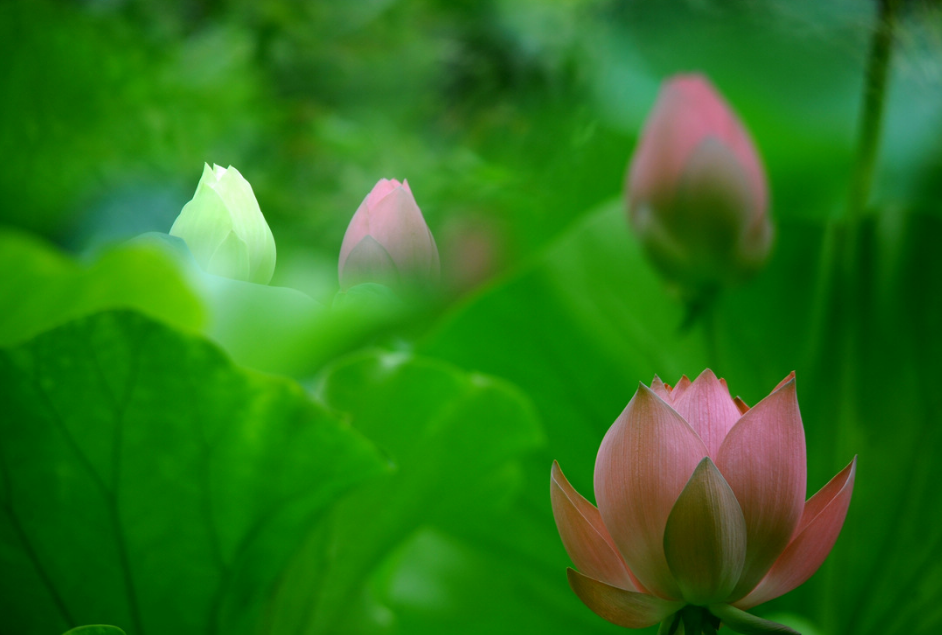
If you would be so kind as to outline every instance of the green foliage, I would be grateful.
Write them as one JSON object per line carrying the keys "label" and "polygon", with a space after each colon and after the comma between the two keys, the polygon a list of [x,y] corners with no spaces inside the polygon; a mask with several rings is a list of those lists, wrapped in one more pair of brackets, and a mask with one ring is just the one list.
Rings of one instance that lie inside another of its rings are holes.
{"label": "green foliage", "polygon": [[171,259],[151,248],[125,245],[108,251],[89,266],[83,266],[40,240],[21,232],[0,229],[0,270],[8,273],[0,277],[0,302],[5,308],[0,314],[0,346],[19,342],[45,330],[80,316],[111,308],[133,308],[184,329],[199,329],[205,321],[203,305],[186,284],[179,269]]}
{"label": "green foliage", "polygon": [[[509,384],[478,374],[469,374],[447,364],[406,354],[365,352],[350,357],[327,369],[317,390],[331,408],[348,414],[352,426],[379,445],[395,467],[395,471],[350,495],[331,513],[329,532],[310,545],[306,557],[295,561],[293,583],[283,591],[284,608],[274,633],[333,633],[340,629],[377,627],[361,610],[350,610],[360,602],[364,587],[388,557],[424,527],[458,525],[480,517],[489,518],[510,504],[519,488],[519,457],[534,450],[542,442],[542,433],[527,398]],[[307,603],[290,604],[299,591],[307,590]],[[377,592],[386,601],[389,589]]]}
{"label": "green foliage", "polygon": [[277,576],[324,508],[351,486],[382,472],[382,464],[370,443],[304,397],[296,383],[237,370],[213,347],[130,312],[102,313],[61,327],[0,355],[0,380],[10,391],[2,422],[0,522],[4,626],[23,633],[58,632],[76,623],[111,622],[130,632],[251,633]]}

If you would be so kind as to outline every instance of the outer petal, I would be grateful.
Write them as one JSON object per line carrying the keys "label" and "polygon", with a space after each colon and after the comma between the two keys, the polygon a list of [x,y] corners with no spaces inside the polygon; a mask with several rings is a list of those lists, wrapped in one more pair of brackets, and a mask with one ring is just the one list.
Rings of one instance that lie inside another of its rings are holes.
{"label": "outer petal", "polygon": [[706,454],[706,448],[698,436],[675,410],[642,384],[626,408],[608,431],[602,443],[596,460],[594,486],[601,517],[630,569],[644,587],[657,596],[672,599],[680,597],[680,591],[667,565],[663,545],[664,530],[672,507],[696,466]]}
{"label": "outer petal", "polygon": [[213,177],[210,171],[208,177],[205,171],[193,199],[186,203],[170,229],[169,234],[183,239],[198,264],[205,270],[216,251],[233,229],[232,220],[223,200],[212,188],[204,184],[205,179]]}
{"label": "outer petal", "polygon": [[716,457],[723,440],[739,418],[741,414],[725,386],[710,369],[705,369],[673,404],[674,408],[698,434],[706,446],[710,457]]}
{"label": "outer petal", "polygon": [[799,635],[797,632],[786,626],[767,620],[762,619],[726,604],[715,604],[709,606],[709,611],[721,620],[725,626],[737,633],[744,635]]}
{"label": "outer petal", "polygon": [[746,521],[747,535],[747,554],[742,576],[729,600],[739,599],[755,587],[787,545],[797,525],[803,509],[806,484],[805,438],[798,405],[795,383],[793,378],[742,416],[727,436],[719,451],[716,463],[738,499]]}
{"label": "outer petal", "polygon": [[795,588],[804,582],[818,569],[833,547],[842,527],[850,503],[856,472],[856,458],[808,501],[793,539],[766,576],[753,591],[741,600],[735,603],[737,607],[745,609],[773,599]]}
{"label": "outer petal", "polygon": [[581,572],[587,576],[614,586],[631,591],[644,591],[633,578],[603,523],[598,510],[575,490],[564,476],[555,460],[551,472],[551,500],[555,520],[564,545],[572,561]]}
{"label": "outer petal", "polygon": [[230,231],[225,240],[220,244],[207,264],[205,270],[209,273],[233,279],[253,282],[261,284],[268,284],[271,275],[266,279],[252,279],[250,273],[249,251],[246,243],[237,236],[234,232]]}
{"label": "outer petal", "polygon": [[360,205],[351,220],[345,232],[341,247],[339,259],[339,270],[342,270],[349,254],[357,244],[370,234],[370,215],[367,203],[368,196]]}
{"label": "outer petal", "polygon": [[744,518],[734,494],[708,456],[700,462],[672,509],[665,529],[664,546],[667,562],[687,602],[701,606],[725,600],[738,582],[746,555],[746,530]]}
{"label": "outer petal", "polygon": [[392,287],[398,283],[398,278],[396,266],[384,248],[370,236],[365,236],[350,252],[346,260],[340,269],[340,286],[344,291],[355,285],[369,282],[382,284]]}
{"label": "outer petal", "polygon": [[658,623],[684,606],[683,602],[666,600],[649,595],[629,591],[612,586],[583,575],[572,569],[567,569],[570,586],[579,598],[596,614],[617,625],[628,628],[645,628]]}

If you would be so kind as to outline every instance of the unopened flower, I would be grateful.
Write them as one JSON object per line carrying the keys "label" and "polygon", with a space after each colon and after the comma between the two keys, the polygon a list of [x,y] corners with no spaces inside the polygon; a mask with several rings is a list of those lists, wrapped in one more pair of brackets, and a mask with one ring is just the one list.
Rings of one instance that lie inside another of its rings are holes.
{"label": "unopened flower", "polygon": [[229,278],[263,284],[270,282],[275,267],[276,250],[273,236],[248,181],[233,167],[226,168],[216,165],[211,168],[206,164],[194,196],[184,207],[168,233],[184,240],[199,265],[207,272]]}
{"label": "unopened flower", "polygon": [[853,489],[856,458],[810,499],[805,502],[806,476],[805,441],[793,373],[753,408],[730,396],[725,383],[707,369],[692,383],[685,376],[673,389],[655,376],[651,388],[642,385],[604,437],[596,461],[594,483],[598,509],[574,490],[555,463],[552,470],[551,493],[554,515],[564,545],[578,571],[569,569],[569,584],[586,605],[603,618],[628,628],[643,628],[661,622],[670,633],[683,622],[686,635],[714,632],[720,621],[738,633],[792,633],[788,628],[750,615],[744,610],[782,595],[804,582],[816,571],[831,550],[843,525]]}
{"label": "unopened flower", "polygon": [[362,283],[380,283],[391,287],[410,286],[427,287],[438,282],[440,275],[440,262],[436,244],[406,181],[381,179],[358,207],[347,229],[342,243],[339,260],[339,281],[343,290]]}
{"label": "unopened flower", "polygon": [[707,79],[699,75],[678,75],[665,82],[644,127],[628,173],[627,192],[631,224],[651,259],[665,277],[690,295],[746,278],[760,268],[769,253],[773,232],[768,213],[768,191],[764,169],[747,131]]}

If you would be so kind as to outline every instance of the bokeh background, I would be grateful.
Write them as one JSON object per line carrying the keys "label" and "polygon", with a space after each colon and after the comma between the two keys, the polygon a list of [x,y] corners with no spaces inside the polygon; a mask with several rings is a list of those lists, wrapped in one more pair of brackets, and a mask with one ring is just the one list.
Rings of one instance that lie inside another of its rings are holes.
{"label": "bokeh background", "polygon": [[[942,432],[942,263],[942,9],[936,0],[900,1],[877,169],[865,214],[847,215],[868,51],[875,27],[876,3],[856,0],[363,0],[336,2],[212,0],[5,1],[0,11],[0,208],[3,377],[15,396],[3,423],[0,531],[0,632],[57,634],[80,623],[115,623],[127,632],[348,633],[599,633],[619,631],[581,605],[565,582],[568,562],[552,521],[548,492],[550,463],[557,458],[576,489],[591,498],[592,468],[599,441],[638,386],[658,374],[669,383],[709,366],[751,405],[795,369],[808,441],[809,496],[858,454],[857,485],[844,533],[823,569],[802,588],[755,610],[812,635],[937,632],[942,623],[942,499],[937,490]],[[754,279],[719,296],[713,323],[680,330],[685,311],[648,265],[624,218],[624,173],[662,79],[679,72],[707,73],[750,129],[768,170],[777,242],[768,266]],[[340,243],[352,213],[379,178],[407,178],[441,250],[445,290],[434,306],[404,318],[339,322],[329,317]],[[128,240],[149,232],[166,232],[196,187],[204,162],[236,166],[251,183],[277,242],[278,262],[271,289],[201,287],[174,259]],[[105,388],[129,384],[127,344],[152,331],[160,334],[142,378],[160,398],[140,405],[141,447],[158,448],[121,464],[147,466],[101,476],[93,456],[84,487],[66,491],[56,478],[72,478],[38,423],[61,411],[80,448],[98,448]],[[196,518],[179,513],[202,471],[187,472],[195,446],[213,456],[217,431],[191,442],[164,439],[152,426],[244,420],[289,426],[265,447],[246,427],[207,481],[207,505],[194,504]],[[288,402],[350,439],[312,438],[310,456],[291,434]],[[212,530],[248,544],[249,557],[220,538],[213,561],[196,571],[193,558],[214,550],[193,527],[210,517]],[[113,352],[87,382],[63,360],[87,360],[89,349]],[[297,495],[311,503],[296,518],[255,503]],[[47,386],[56,409],[38,411],[36,386]],[[334,485],[287,494],[309,480]]]}

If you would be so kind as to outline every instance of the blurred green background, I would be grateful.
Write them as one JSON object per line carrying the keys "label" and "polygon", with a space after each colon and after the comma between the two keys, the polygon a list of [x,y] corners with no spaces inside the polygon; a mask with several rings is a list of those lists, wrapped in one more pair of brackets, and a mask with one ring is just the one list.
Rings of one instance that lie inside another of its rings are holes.
{"label": "blurred green background", "polygon": [[[638,386],[657,373],[669,383],[709,366],[751,405],[795,369],[808,442],[809,496],[858,454],[857,484],[844,532],[822,570],[800,589],[755,610],[810,635],[937,632],[942,623],[942,498],[939,494],[942,402],[942,10],[937,0],[902,1],[894,41],[881,146],[870,204],[859,219],[845,214],[876,3],[853,0],[358,0],[347,2],[211,0],[8,0],[0,4],[0,267],[2,381],[11,388],[0,429],[0,632],[57,634],[79,624],[112,623],[133,635],[164,633],[602,633],[619,631],[586,609],[567,587],[565,556],[549,508],[549,468],[556,458],[575,487],[589,498],[597,444]],[[768,169],[777,244],[766,270],[718,298],[714,334],[679,330],[684,311],[647,263],[624,218],[624,173],[642,124],[665,77],[690,70],[707,74],[748,126]],[[329,313],[342,234],[361,200],[379,178],[407,179],[440,248],[446,290],[439,303],[418,313],[348,320]],[[207,288],[165,253],[127,240],[148,232],[166,232],[195,189],[204,162],[236,166],[252,185],[277,242],[278,264],[270,289],[227,280]]]}

